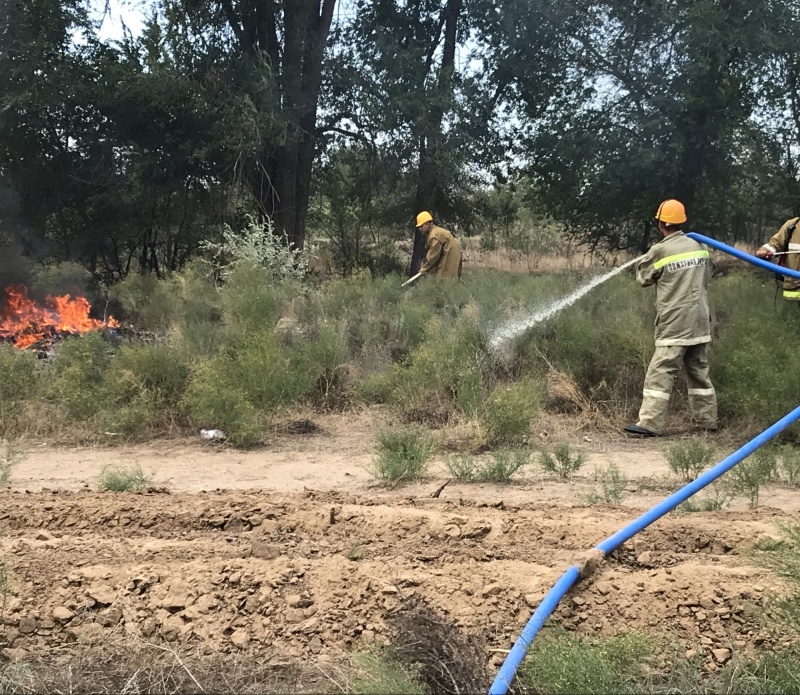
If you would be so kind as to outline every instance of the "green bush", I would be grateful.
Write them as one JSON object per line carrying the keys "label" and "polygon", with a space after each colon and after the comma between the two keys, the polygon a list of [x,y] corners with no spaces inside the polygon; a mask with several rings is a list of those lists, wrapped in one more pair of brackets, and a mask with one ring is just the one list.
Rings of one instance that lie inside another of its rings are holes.
{"label": "green bush", "polygon": [[509,386],[497,386],[480,406],[479,419],[484,429],[487,445],[492,446],[512,443],[527,436],[531,423],[537,416],[539,412],[540,394],[541,388],[528,379]]}
{"label": "green bush", "polygon": [[104,386],[105,373],[114,355],[114,349],[99,333],[91,332],[78,337],[71,338],[60,344],[57,358],[54,365],[56,374],[51,386],[51,390],[65,410],[68,417],[80,421],[89,420],[106,407],[107,401]]}
{"label": "green bush", "polygon": [[473,455],[466,453],[451,455],[446,458],[446,466],[452,478],[462,482],[472,482],[476,480],[478,469],[478,464]]}
{"label": "green bush", "polygon": [[565,442],[558,442],[554,448],[553,454],[546,452],[541,452],[539,458],[540,465],[545,472],[552,473],[563,479],[568,479],[583,466],[586,460],[586,453],[580,453],[574,456],[572,455],[569,444]]}
{"label": "green bush", "polygon": [[588,504],[605,504],[616,505],[620,504],[625,495],[625,488],[629,479],[619,470],[616,464],[612,463],[606,467],[597,470],[594,475],[596,483],[595,488],[587,497]]}
{"label": "green bush", "polygon": [[401,430],[387,430],[379,433],[377,439],[377,449],[371,472],[380,482],[389,485],[416,480],[424,476],[427,469],[428,462],[434,451],[434,445],[430,438],[418,429],[413,428]]}
{"label": "green bush", "polygon": [[109,297],[120,304],[123,310],[123,318],[137,326],[138,329],[164,333],[176,318],[179,302],[178,294],[179,280],[161,280],[151,273],[134,273],[129,274],[109,290]]}
{"label": "green bush", "polygon": [[790,485],[797,485],[800,481],[800,450],[791,445],[784,445],[780,450],[780,469],[786,482]]}
{"label": "green bush", "polygon": [[760,488],[774,479],[777,468],[777,459],[774,449],[768,446],[763,446],[735,466],[730,472],[734,488],[738,493],[748,495],[751,510],[758,507]]}
{"label": "green bush", "polygon": [[150,477],[146,475],[138,464],[130,467],[110,466],[104,467],[99,477],[98,484],[100,490],[117,492],[138,491],[148,486],[151,482]]}
{"label": "green bush", "polygon": [[499,450],[492,453],[489,459],[485,460],[479,467],[476,474],[476,480],[480,482],[489,482],[505,484],[510,482],[512,477],[530,463],[530,451],[523,449],[514,450]]}
{"label": "green bush", "polygon": [[10,345],[0,343],[0,410],[0,433],[5,433],[12,425],[21,405],[24,401],[35,397],[37,390],[37,359],[35,354],[19,350]]}
{"label": "green bush", "polygon": [[677,442],[666,449],[665,454],[670,469],[685,482],[689,482],[697,478],[708,465],[713,462],[716,452],[714,446],[696,438],[681,442]]}
{"label": "green bush", "polygon": [[713,483],[706,488],[707,492],[702,496],[693,497],[687,500],[677,507],[678,511],[687,513],[702,512],[720,511],[728,507],[736,496],[736,491],[732,485],[724,479]]}
{"label": "green bush", "polygon": [[0,448],[0,485],[8,484],[10,478],[12,469],[25,457],[25,452],[18,441],[9,439],[3,439]]}

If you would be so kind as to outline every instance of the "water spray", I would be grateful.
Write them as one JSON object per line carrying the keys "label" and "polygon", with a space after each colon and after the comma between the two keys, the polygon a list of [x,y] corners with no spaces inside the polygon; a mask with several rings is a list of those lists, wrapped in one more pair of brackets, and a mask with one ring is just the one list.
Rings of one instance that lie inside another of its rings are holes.
{"label": "water spray", "polygon": [[563,309],[570,306],[590,291],[605,282],[642,258],[641,256],[631,260],[616,268],[604,274],[595,277],[568,295],[552,302],[548,305],[536,310],[524,317],[512,320],[495,330],[489,340],[489,344],[492,350],[498,351],[509,342],[522,334],[537,324],[551,317]]}

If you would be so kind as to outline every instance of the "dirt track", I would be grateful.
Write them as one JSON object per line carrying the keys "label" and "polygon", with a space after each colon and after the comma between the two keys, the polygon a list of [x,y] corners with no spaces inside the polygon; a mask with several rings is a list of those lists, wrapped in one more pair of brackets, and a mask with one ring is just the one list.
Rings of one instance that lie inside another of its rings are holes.
{"label": "dirt track", "polygon": [[[338,452],[340,466],[325,465],[323,446],[312,442],[306,455],[295,446],[296,492],[286,492],[286,481],[276,480],[277,490],[243,489],[258,456],[264,478],[269,456],[285,456],[288,452],[221,452],[184,445],[192,460],[172,449],[170,491],[103,493],[80,487],[94,464],[67,471],[58,490],[42,489],[42,482],[54,483],[68,458],[119,460],[121,449],[36,451],[15,473],[15,486],[0,493],[0,535],[12,589],[0,629],[0,647],[7,658],[18,659],[78,640],[100,640],[108,630],[121,629],[146,639],[159,638],[207,653],[250,652],[277,664],[300,657],[326,661],[351,648],[387,638],[385,619],[413,594],[426,598],[439,612],[486,639],[488,649],[507,649],[547,589],[577,556],[627,523],[667,493],[653,488],[653,470],[636,461],[659,465],[657,451],[606,442],[595,444],[597,460],[613,458],[634,473],[625,507],[585,506],[578,493],[590,482],[564,483],[533,478],[513,487],[449,484],[437,500],[430,497],[442,478],[390,492],[370,486],[360,458],[350,463]],[[687,650],[702,650],[712,671],[732,653],[775,645],[782,637],[764,632],[749,616],[748,606],[780,586],[772,575],[755,567],[743,552],[761,537],[778,535],[774,522],[795,513],[797,492],[777,488],[765,497],[772,505],[782,501],[784,509],[669,515],[613,556],[599,572],[563,602],[556,616],[569,629],[604,635],[634,629],[678,635]],[[199,492],[196,479],[178,477],[175,471],[191,471],[205,483],[204,457],[235,457],[245,474],[237,479],[224,464],[215,477],[219,490]],[[310,485],[304,466],[322,466],[328,472]],[[124,450],[148,469],[143,447]],[[165,478],[166,468],[155,473],[156,483]],[[496,663],[500,654],[487,652]]]}

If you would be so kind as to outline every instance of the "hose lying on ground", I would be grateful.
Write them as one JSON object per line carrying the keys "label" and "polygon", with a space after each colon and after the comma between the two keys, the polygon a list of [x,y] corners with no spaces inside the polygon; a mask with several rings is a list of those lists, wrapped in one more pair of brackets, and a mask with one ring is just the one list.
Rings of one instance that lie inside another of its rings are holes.
{"label": "hose lying on ground", "polygon": [[[598,560],[603,558],[639,532],[717,479],[785,429],[800,419],[800,405],[791,412],[715,466],[664,500],[630,524],[596,546],[586,561],[576,563],[569,567],[544,598],[524,628],[502,665],[489,691],[489,695],[505,695],[534,639],[547,619],[552,613],[560,601],[578,580],[589,576],[597,566]],[[763,268],[782,275],[800,279],[800,272],[789,269],[753,256],[720,242],[690,231],[687,235],[697,241]]]}

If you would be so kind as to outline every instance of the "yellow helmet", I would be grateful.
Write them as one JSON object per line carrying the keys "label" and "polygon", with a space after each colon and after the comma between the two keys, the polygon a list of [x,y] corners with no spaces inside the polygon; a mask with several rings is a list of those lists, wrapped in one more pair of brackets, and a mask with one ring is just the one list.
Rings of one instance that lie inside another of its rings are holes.
{"label": "yellow helmet", "polygon": [[423,211],[418,214],[416,218],[416,227],[419,227],[433,219],[430,213],[426,211]]}
{"label": "yellow helmet", "polygon": [[659,206],[656,216],[657,220],[670,224],[681,224],[686,222],[687,218],[684,205],[676,199],[668,199]]}

